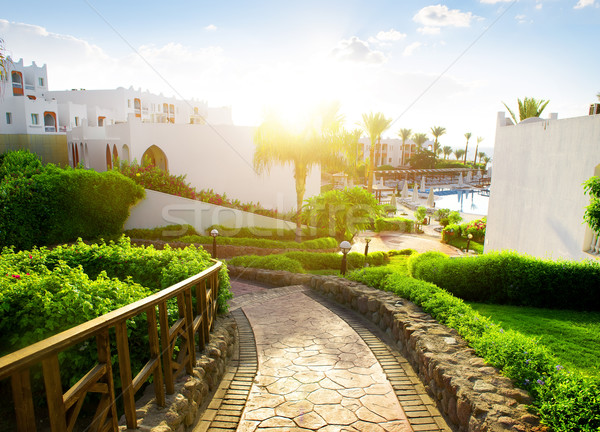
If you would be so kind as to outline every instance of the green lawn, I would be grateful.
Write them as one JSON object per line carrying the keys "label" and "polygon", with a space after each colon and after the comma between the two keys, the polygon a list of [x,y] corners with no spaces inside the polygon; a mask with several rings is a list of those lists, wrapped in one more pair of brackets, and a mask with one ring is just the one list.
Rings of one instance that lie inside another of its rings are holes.
{"label": "green lawn", "polygon": [[[466,248],[467,244],[467,239],[460,237],[461,238],[450,239],[447,243],[462,250]],[[471,241],[469,245],[469,250],[481,254],[483,253],[483,244],[475,242],[476,241]]]}
{"label": "green lawn", "polygon": [[539,342],[552,350],[555,355],[567,369],[575,369],[588,376],[600,376],[600,312],[582,312],[563,310],[554,310],[511,306],[491,305],[475,303],[469,303],[471,307],[483,315],[490,317],[506,329],[513,329],[532,337],[539,338]]}

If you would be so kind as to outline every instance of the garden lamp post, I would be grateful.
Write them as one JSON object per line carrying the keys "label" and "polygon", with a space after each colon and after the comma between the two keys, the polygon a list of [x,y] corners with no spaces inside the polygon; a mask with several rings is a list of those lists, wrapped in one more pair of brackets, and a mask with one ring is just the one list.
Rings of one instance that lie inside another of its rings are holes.
{"label": "garden lamp post", "polygon": [[351,244],[347,241],[342,241],[339,246],[343,254],[341,265],[341,274],[343,277],[346,273],[347,267],[347,254],[350,250],[351,248]]}
{"label": "garden lamp post", "polygon": [[470,242],[473,237],[472,233],[469,233],[467,237],[467,242],[466,251],[468,254],[470,243]]}
{"label": "garden lamp post", "polygon": [[364,251],[365,259],[365,267],[367,264],[367,260],[368,254],[369,244],[371,240],[372,239],[368,237],[366,238],[365,239],[365,247]]}
{"label": "garden lamp post", "polygon": [[219,234],[218,230],[216,229],[212,229],[210,233],[210,234],[213,238],[213,243],[212,258],[215,259],[216,259],[217,255],[217,246],[216,239]]}

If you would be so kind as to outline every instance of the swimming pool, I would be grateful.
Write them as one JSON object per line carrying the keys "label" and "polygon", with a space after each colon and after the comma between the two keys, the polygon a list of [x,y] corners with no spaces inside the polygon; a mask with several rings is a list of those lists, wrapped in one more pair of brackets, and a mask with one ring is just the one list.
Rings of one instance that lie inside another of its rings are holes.
{"label": "swimming pool", "polygon": [[458,190],[438,189],[434,188],[435,202],[435,209],[446,208],[455,211],[480,215],[487,215],[489,198],[489,192],[487,192],[476,190]]}

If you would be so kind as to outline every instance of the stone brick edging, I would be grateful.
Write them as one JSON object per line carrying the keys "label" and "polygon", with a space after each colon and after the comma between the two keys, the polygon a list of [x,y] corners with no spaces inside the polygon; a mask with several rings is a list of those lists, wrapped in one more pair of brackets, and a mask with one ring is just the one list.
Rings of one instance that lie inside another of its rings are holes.
{"label": "stone brick edging", "polygon": [[[195,423],[199,414],[209,403],[213,392],[217,389],[225,371],[227,363],[234,353],[236,348],[236,322],[232,316],[218,317],[211,333],[210,341],[201,353],[196,352],[196,366],[192,375],[181,375],[175,383],[175,393],[166,396],[165,407],[157,407],[153,387],[149,385],[140,399],[136,401],[136,412],[139,431],[164,432],[183,432]],[[128,430],[123,416],[120,422],[119,430],[124,431]]]}
{"label": "stone brick edging", "polygon": [[361,313],[389,335],[403,354],[410,362],[450,426],[459,431],[538,431],[539,418],[528,412],[526,405],[532,403],[528,392],[514,387],[510,379],[501,375],[496,368],[486,365],[454,330],[440,324],[416,305],[392,294],[334,276],[321,276],[229,266],[230,276],[277,286],[304,285],[336,301]]}

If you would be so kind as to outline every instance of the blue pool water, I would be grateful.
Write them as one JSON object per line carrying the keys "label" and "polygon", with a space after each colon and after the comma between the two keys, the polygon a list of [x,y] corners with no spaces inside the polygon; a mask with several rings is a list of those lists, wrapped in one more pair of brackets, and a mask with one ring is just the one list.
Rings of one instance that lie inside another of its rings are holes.
{"label": "blue pool water", "polygon": [[454,190],[442,189],[436,190],[434,187],[435,203],[436,209],[447,208],[453,211],[457,211],[465,213],[470,213],[480,215],[487,215],[489,196],[482,194],[482,191],[464,190]]}

